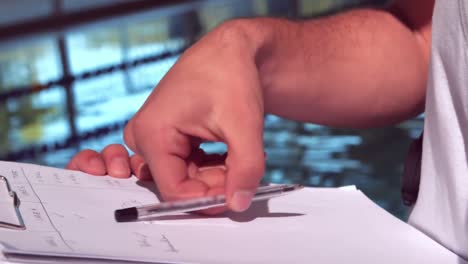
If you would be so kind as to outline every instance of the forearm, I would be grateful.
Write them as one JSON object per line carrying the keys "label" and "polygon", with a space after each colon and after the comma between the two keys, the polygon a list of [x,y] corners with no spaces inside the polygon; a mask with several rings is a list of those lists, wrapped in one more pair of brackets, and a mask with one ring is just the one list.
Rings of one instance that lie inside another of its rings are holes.
{"label": "forearm", "polygon": [[392,15],[382,10],[362,9],[351,11],[334,16],[302,22],[293,22],[275,19],[255,19],[234,21],[226,25],[231,28],[236,27],[242,31],[243,48],[248,56],[253,51],[262,88],[266,112],[292,119],[335,126],[358,127],[380,126],[397,122],[416,115],[423,110],[428,63],[428,49],[424,48],[413,32]]}

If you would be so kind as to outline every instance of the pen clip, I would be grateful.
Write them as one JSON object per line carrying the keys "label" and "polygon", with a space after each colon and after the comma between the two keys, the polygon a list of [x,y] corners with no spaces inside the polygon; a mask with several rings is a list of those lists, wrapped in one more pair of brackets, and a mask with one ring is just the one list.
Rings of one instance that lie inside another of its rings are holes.
{"label": "pen clip", "polygon": [[3,181],[7,192],[10,197],[11,197],[16,216],[18,220],[18,224],[5,222],[4,221],[0,221],[0,226],[1,228],[5,228],[19,230],[25,230],[26,228],[22,217],[19,208],[20,204],[20,200],[17,195],[11,188],[7,178],[3,176],[0,175],[0,181]]}

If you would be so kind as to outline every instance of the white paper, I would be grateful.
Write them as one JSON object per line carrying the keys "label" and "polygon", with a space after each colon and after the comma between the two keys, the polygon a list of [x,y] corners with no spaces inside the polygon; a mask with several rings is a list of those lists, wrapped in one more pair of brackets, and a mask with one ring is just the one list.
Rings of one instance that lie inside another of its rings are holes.
{"label": "white paper", "polygon": [[[12,189],[16,191],[21,201],[20,209],[27,227],[26,231],[0,230],[0,241],[6,247],[5,254],[14,252],[48,256],[70,256],[95,259],[106,259],[172,263],[446,263],[461,264],[462,260],[417,230],[395,218],[373,203],[359,191],[332,189],[309,188],[265,202],[256,203],[247,213],[208,217],[185,214],[162,217],[151,221],[128,223],[116,223],[113,216],[115,209],[156,202],[157,198],[149,186],[137,182],[135,178],[124,179],[90,176],[83,173],[26,164],[0,162],[0,174],[9,178]],[[63,258],[50,261],[64,262]],[[74,259],[69,262],[74,263],[80,259]]]}

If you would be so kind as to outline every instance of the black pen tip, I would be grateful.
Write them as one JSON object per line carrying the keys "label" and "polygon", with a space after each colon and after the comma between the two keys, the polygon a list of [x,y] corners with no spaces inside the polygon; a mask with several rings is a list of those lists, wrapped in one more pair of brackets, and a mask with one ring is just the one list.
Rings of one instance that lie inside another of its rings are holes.
{"label": "black pen tip", "polygon": [[114,214],[116,222],[127,222],[134,221],[138,219],[138,212],[136,208],[134,207],[130,208],[127,208],[123,209],[115,210]]}

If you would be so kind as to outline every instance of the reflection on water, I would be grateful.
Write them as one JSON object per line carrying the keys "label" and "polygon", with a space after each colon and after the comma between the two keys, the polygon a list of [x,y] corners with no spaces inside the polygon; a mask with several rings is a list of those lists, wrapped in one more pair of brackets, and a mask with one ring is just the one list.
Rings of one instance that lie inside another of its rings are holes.
{"label": "reflection on water", "polygon": [[[266,116],[264,137],[267,156],[267,172],[263,181],[279,183],[299,183],[309,186],[319,186],[328,187],[348,185],[355,185],[381,206],[401,218],[405,218],[407,213],[400,200],[400,180],[403,162],[410,140],[416,137],[421,130],[423,119],[417,118],[392,127],[363,130],[339,129],[285,120],[274,116]],[[74,32],[66,35],[71,70],[74,74],[153,54],[182,46],[186,40],[179,36],[190,34],[176,27],[179,20],[158,18],[147,22],[140,22],[124,27],[99,28],[86,32]],[[154,86],[174,63],[177,57],[135,67],[128,71],[119,71],[73,83],[77,113],[77,133],[83,133],[97,127],[128,119],[139,108]],[[57,88],[18,100],[10,100],[0,108],[0,129],[1,155],[7,150],[20,149],[31,144],[50,143],[63,139],[70,135],[64,104],[66,100],[63,89]],[[36,47],[18,52],[0,53],[0,91],[26,83],[43,83],[61,75],[55,41],[48,39],[40,42]],[[274,13],[278,11],[271,3],[259,0],[246,9],[213,5],[199,11],[200,23],[189,30],[205,32],[224,19],[244,14],[259,14]],[[47,154],[33,160],[19,160],[63,168],[72,155],[81,149],[88,148],[99,150],[110,143],[122,143],[121,130],[96,139],[86,140],[76,147]],[[224,144],[208,143],[203,146],[208,152],[222,152],[226,150]],[[301,1],[304,12],[312,1]],[[334,1],[322,1],[313,8],[324,8],[325,3]],[[184,18],[192,19],[194,12]]]}
{"label": "reflection on water", "polygon": [[397,126],[384,128],[361,130],[337,129],[314,125],[291,122],[272,117],[267,118],[265,137],[268,171],[266,179],[273,182],[298,182],[310,186],[321,186],[330,187],[334,186],[355,185],[381,206],[401,218],[405,218],[407,213],[401,202],[400,195],[400,178],[402,174],[404,160],[409,143],[413,137],[419,133],[422,125],[423,119],[416,119]]}

